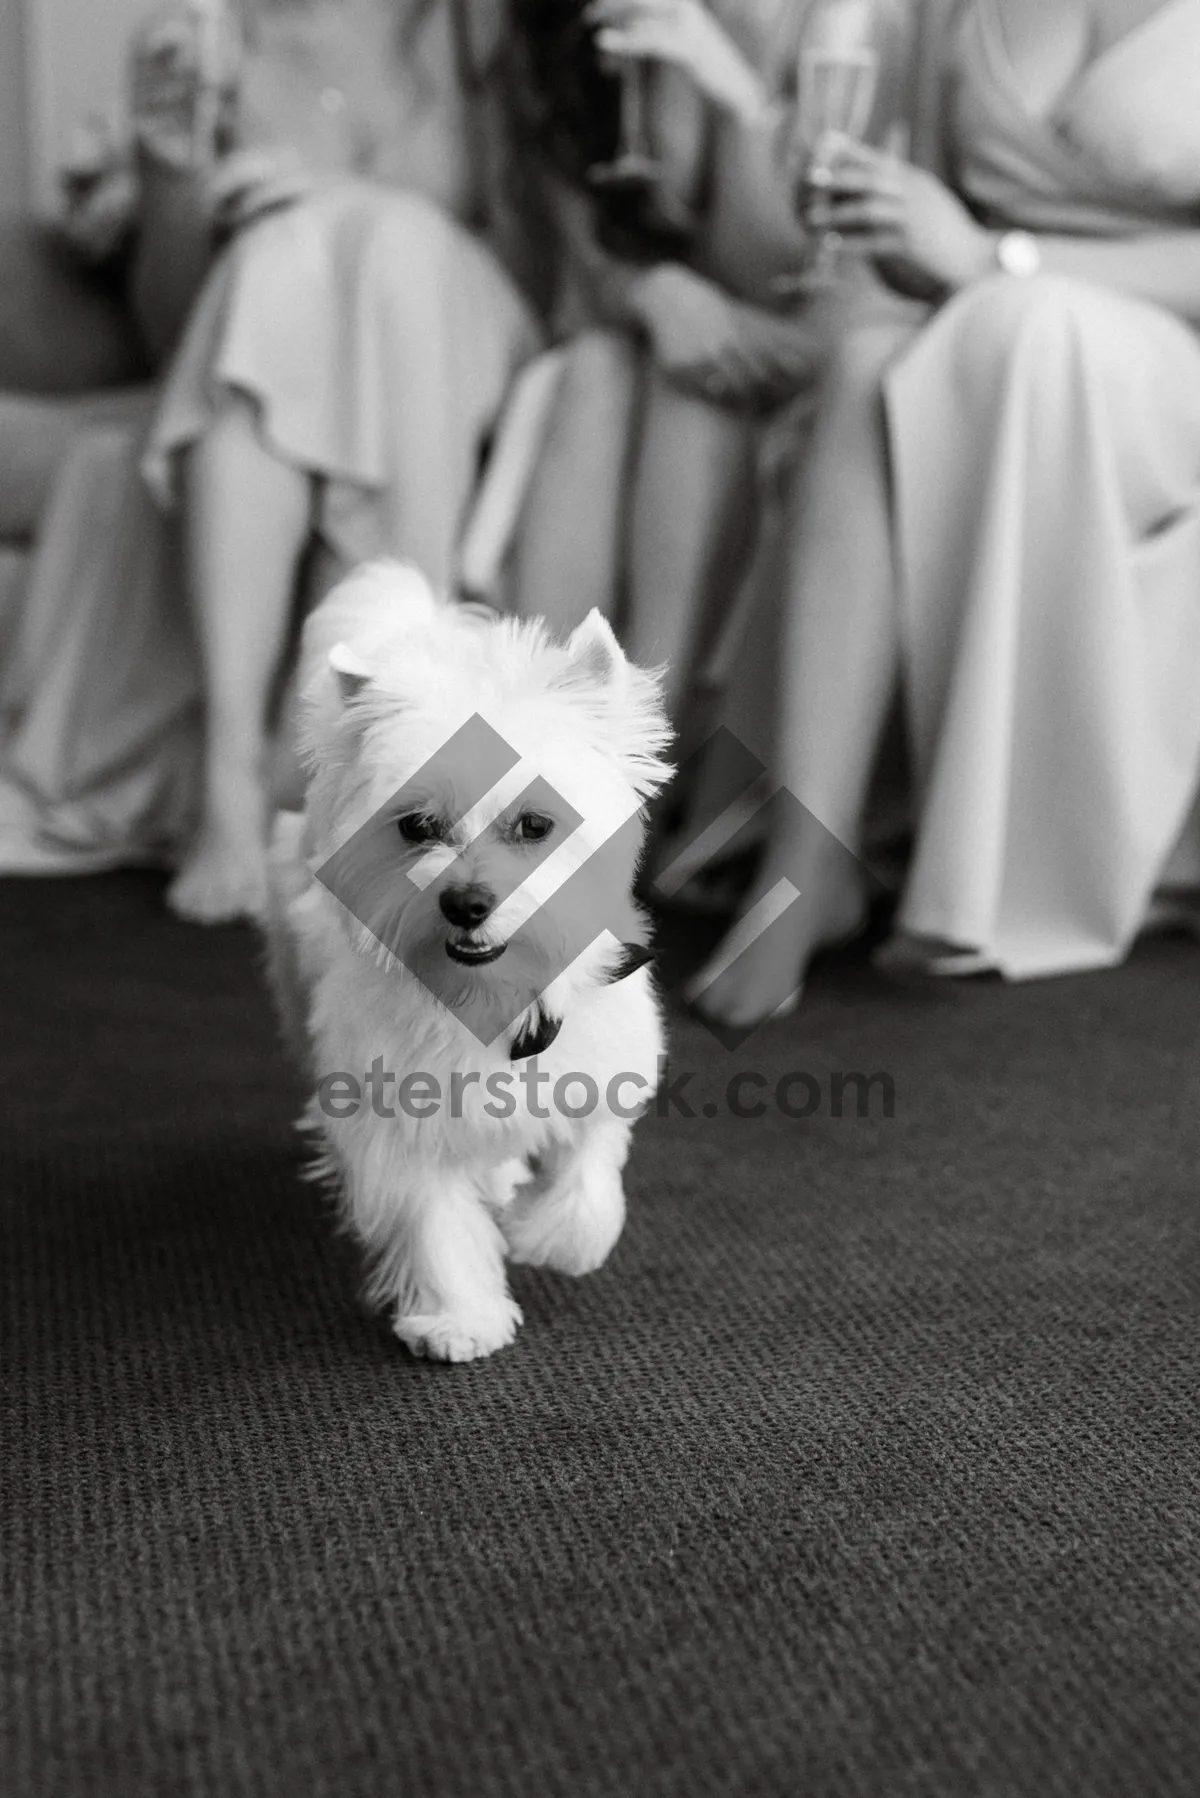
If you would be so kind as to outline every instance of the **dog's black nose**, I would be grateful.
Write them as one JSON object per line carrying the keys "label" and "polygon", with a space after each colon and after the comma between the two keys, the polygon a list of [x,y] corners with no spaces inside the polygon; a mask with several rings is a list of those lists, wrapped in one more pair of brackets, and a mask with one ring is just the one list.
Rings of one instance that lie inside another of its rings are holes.
{"label": "dog's black nose", "polygon": [[445,887],[440,896],[439,903],[444,917],[453,925],[467,930],[475,928],[485,921],[496,905],[496,896],[490,888],[478,883]]}

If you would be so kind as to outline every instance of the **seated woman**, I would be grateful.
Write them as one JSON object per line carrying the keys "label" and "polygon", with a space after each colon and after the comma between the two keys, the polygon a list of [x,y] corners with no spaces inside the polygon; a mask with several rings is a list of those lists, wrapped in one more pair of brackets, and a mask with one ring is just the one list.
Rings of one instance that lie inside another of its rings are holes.
{"label": "seated woman", "polygon": [[[160,508],[152,508],[124,439],[94,435],[53,498],[17,650],[6,675],[0,853],[7,865],[85,866],[172,854],[192,838],[168,897],[181,916],[209,921],[257,911],[263,899],[264,765],[300,576],[319,589],[355,560],[385,553],[415,558],[435,580],[449,580],[455,538],[487,437],[515,371],[540,342],[535,312],[519,283],[532,265],[512,184],[502,87],[494,73],[503,39],[503,13],[488,0],[255,0],[244,50],[214,0],[188,0],[155,24],[138,62],[143,192],[138,296],[160,351],[188,319],[144,447],[143,466]],[[207,277],[214,218],[229,239]]]}
{"label": "seated woman", "polygon": [[1200,6],[1189,0],[965,0],[951,33],[945,7],[926,1],[929,42],[949,44],[947,178],[874,151],[843,147],[834,223],[908,300],[877,295],[843,333],[824,384],[813,447],[794,492],[782,739],[774,770],[795,799],[781,795],[767,853],[739,920],[692,990],[705,1015],[742,1028],[793,1002],[812,952],[859,917],[863,900],[848,878],[880,734],[898,686],[905,705],[913,767],[915,839],[898,925],[931,966],[949,972],[991,967],[1015,978],[1112,965],[1128,952],[1183,829],[1200,774],[1200,375],[1200,123],[1193,74],[1200,51]]}
{"label": "seated woman", "polygon": [[[758,127],[770,99],[790,89],[805,6],[793,0],[724,0],[710,11],[694,0],[594,0],[585,14],[603,53],[639,64],[649,144],[658,168],[647,213],[677,227],[651,267],[605,264],[593,243],[577,244],[577,262],[590,282],[549,433],[518,532],[513,586],[517,606],[568,629],[594,605],[620,619],[631,656],[664,669],[670,710],[679,724],[704,630],[737,583],[755,525],[755,467],[764,427],[789,400],[812,388],[827,336],[820,308],[780,299],[779,284],[803,257],[804,240],[778,173],[780,142]],[[592,201],[603,232],[616,208],[601,186]],[[571,509],[572,532],[554,526]]]}

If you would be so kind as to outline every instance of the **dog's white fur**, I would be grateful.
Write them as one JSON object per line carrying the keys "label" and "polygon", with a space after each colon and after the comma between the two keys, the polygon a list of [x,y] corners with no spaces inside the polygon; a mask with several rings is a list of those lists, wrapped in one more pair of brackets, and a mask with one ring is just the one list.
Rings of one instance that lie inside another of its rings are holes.
{"label": "dog's white fur", "polygon": [[[444,1102],[434,1116],[413,1119],[387,1095],[396,1116],[382,1119],[366,1102],[348,1119],[329,1118],[313,1100],[307,1120],[321,1134],[323,1165],[340,1187],[350,1226],[370,1257],[370,1297],[391,1310],[397,1335],[415,1353],[456,1362],[486,1355],[510,1343],[522,1319],[505,1280],[505,1258],[580,1275],[598,1267],[610,1253],[625,1221],[622,1174],[633,1124],[607,1105],[609,1081],[622,1072],[641,1076],[616,1095],[623,1109],[650,1098],[664,1040],[657,1001],[646,968],[611,982],[622,951],[614,934],[605,930],[533,1002],[540,968],[555,972],[563,958],[561,928],[537,903],[606,841],[627,844],[620,896],[634,936],[641,919],[628,892],[641,842],[641,804],[670,774],[663,756],[669,737],[654,677],[628,664],[606,623],[595,612],[560,646],[535,621],[483,620],[471,610],[440,603],[415,569],[380,563],[351,576],[313,613],[305,629],[301,667],[308,787],[305,814],[281,814],[272,843],[268,962],[285,1034],[306,1049],[310,1078],[351,1071],[360,1082],[377,1059],[399,1079],[417,1070],[439,1080]],[[397,959],[313,875],[477,714],[520,754],[521,763],[485,800],[459,795],[446,790],[404,796],[403,807],[444,817],[444,842],[413,847],[386,816],[371,874],[376,889],[401,890],[383,932]],[[440,881],[418,895],[378,866],[379,854],[436,877],[457,854],[453,875],[513,893],[478,930],[467,932],[448,924],[437,903]],[[521,1073],[511,1047],[542,1016],[562,1021],[558,1036],[537,1058],[545,1119],[533,1116],[515,1077],[513,1117],[489,1115],[488,1075]],[[512,802],[539,773],[582,821],[566,815],[520,891],[529,845],[512,840]],[[577,1121],[559,1114],[550,1098],[555,1080],[568,1073],[591,1076],[600,1094],[595,1112]],[[496,962],[464,967],[448,957],[450,941],[473,948],[508,944]],[[490,1016],[507,1022],[523,1003],[522,1018],[485,1045]],[[459,1019],[467,1004],[486,1026],[477,1035]],[[457,1075],[460,1116],[444,1103]]]}

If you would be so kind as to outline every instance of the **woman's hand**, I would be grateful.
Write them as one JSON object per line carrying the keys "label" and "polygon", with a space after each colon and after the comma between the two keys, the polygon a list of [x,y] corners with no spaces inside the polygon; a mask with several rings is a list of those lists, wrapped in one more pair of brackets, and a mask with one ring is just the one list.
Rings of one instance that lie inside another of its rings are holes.
{"label": "woman's hand", "polygon": [[759,331],[749,328],[751,310],[728,297],[720,288],[681,265],[667,264],[653,270],[638,281],[629,296],[629,309],[646,330],[656,364],[672,384],[719,404],[774,404],[797,392],[813,365],[814,351],[806,336],[786,329],[776,320],[765,321],[775,329]]}
{"label": "woman's hand", "polygon": [[70,157],[59,173],[62,209],[55,223],[55,235],[88,265],[101,266],[121,253],[130,240],[138,216],[139,186],[128,147],[115,138],[105,125],[90,123],[77,133]]}
{"label": "woman's hand", "polygon": [[895,270],[898,285],[920,289],[931,285],[946,293],[956,291],[994,269],[995,237],[977,222],[953,192],[934,175],[885,152],[839,137],[823,147],[819,159],[830,172],[829,202],[821,221],[855,248],[881,262],[888,279]]}
{"label": "woman's hand", "polygon": [[211,163],[217,153],[217,139],[229,108],[240,48],[232,16],[219,0],[177,0],[158,11],[137,33],[132,46],[131,101],[134,130],[139,145],[157,160],[178,168],[202,168]]}
{"label": "woman's hand", "polygon": [[723,109],[748,120],[757,120],[768,109],[764,86],[752,67],[700,0],[592,0],[584,15],[588,23],[597,28],[596,47],[604,55],[658,60],[678,67],[688,74],[702,93]]}

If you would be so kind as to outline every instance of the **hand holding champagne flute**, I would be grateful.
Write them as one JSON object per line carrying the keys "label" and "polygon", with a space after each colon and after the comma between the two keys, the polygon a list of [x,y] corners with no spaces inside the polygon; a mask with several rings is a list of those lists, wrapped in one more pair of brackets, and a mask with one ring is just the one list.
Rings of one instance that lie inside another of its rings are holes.
{"label": "hand holding champagne flute", "polygon": [[805,22],[798,55],[795,141],[800,151],[800,212],[813,244],[805,281],[827,282],[835,275],[840,239],[829,225],[834,172],[832,151],[839,141],[861,142],[871,121],[882,66],[879,39],[881,21],[875,0],[815,0]]}
{"label": "hand holding champagne flute", "polygon": [[136,35],[133,48],[131,110],[137,141],[159,160],[180,168],[204,169],[212,164],[218,154],[221,132],[232,103],[241,48],[236,18],[226,0],[170,0],[151,14]]}
{"label": "hand holding champagne flute", "polygon": [[627,148],[638,154],[646,154],[645,62],[652,61],[675,66],[689,76],[699,90],[722,111],[754,119],[762,112],[766,100],[760,78],[701,0],[590,0],[584,17],[595,30],[598,52],[618,62],[623,82],[621,162]]}

